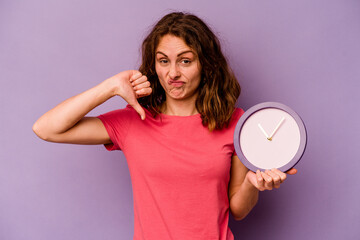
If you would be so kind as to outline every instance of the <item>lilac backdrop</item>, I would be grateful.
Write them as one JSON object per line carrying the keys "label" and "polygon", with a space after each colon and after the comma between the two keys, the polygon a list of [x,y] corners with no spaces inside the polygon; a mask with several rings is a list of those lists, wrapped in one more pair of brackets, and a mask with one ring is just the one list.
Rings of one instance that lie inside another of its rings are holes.
{"label": "lilac backdrop", "polygon": [[[237,105],[245,109],[264,101],[278,101],[289,105],[301,115],[307,127],[309,138],[307,150],[298,166],[299,173],[289,178],[280,189],[261,193],[259,203],[244,221],[237,222],[231,219],[230,225],[237,239],[358,239],[360,219],[358,172],[360,167],[359,154],[359,120],[360,34],[360,1],[316,0],[292,1],[285,0],[201,1],[166,1],[64,0],[60,1],[38,0],[29,1],[1,0],[0,5],[0,101],[2,114],[0,128],[0,240],[64,240],[131,239],[133,232],[133,217],[131,184],[126,161],[121,152],[108,152],[101,146],[85,146],[47,143],[38,139],[30,128],[37,118],[60,102],[97,84],[101,81],[123,70],[138,67],[140,43],[152,23],[171,10],[188,10],[203,18],[221,38],[224,50],[242,86],[242,93]],[[89,113],[95,115],[126,106],[121,98],[114,98]]]}

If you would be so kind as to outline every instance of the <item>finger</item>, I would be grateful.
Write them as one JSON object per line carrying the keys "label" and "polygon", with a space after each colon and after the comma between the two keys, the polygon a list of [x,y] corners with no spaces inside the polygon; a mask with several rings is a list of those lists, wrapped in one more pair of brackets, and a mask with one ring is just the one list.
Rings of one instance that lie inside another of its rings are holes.
{"label": "finger", "polygon": [[143,75],[141,75],[141,76],[136,79],[135,78],[132,82],[131,80],[132,86],[135,86],[144,82],[148,81],[148,80],[147,76]]}
{"label": "finger", "polygon": [[136,92],[136,90],[141,90],[139,89],[150,87],[150,82],[148,81],[146,81],[142,83],[135,86],[133,86],[133,88]]}
{"label": "finger", "polygon": [[132,82],[143,76],[139,71],[134,71],[132,76],[130,78],[130,82]]}
{"label": "finger", "polygon": [[274,189],[275,188],[279,188],[280,186],[281,180],[280,176],[276,173],[272,171],[267,170],[266,172],[271,178],[272,176],[273,182]]}
{"label": "finger", "polygon": [[293,168],[292,168],[286,172],[287,174],[292,175],[296,174],[297,173],[297,169]]}
{"label": "finger", "polygon": [[256,172],[256,176],[258,188],[261,192],[262,191],[264,190],[264,180],[260,172],[260,170],[257,170]]}
{"label": "finger", "polygon": [[134,104],[130,104],[140,116],[143,121],[145,118],[145,112],[143,108],[141,106],[137,101],[136,99],[136,102]]}
{"label": "finger", "polygon": [[276,173],[278,176],[279,174],[279,176],[281,180],[280,181],[281,183],[286,180],[287,176],[284,172],[281,172],[280,170],[273,168],[275,169],[270,170]]}
{"label": "finger", "polygon": [[150,87],[146,88],[145,88],[135,91],[136,95],[137,98],[147,96],[151,94],[152,92],[152,88]]}
{"label": "finger", "polygon": [[273,184],[273,180],[269,175],[264,172],[261,172],[261,174],[265,181],[264,187],[269,190],[272,190]]}

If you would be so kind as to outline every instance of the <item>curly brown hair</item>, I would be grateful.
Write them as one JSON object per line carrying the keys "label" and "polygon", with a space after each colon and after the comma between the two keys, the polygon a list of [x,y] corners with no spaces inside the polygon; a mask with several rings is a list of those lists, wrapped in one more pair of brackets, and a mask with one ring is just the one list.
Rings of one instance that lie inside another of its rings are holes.
{"label": "curly brown hair", "polygon": [[201,65],[201,81],[198,90],[198,95],[196,101],[196,109],[201,114],[202,124],[207,127],[211,131],[215,129],[221,129],[228,125],[234,110],[236,101],[240,94],[241,88],[235,76],[227,63],[226,59],[222,53],[219,40],[206,24],[202,20],[196,16],[191,14],[180,12],[173,12],[164,16],[153,28],[150,33],[144,40],[142,46],[142,63],[138,71],[147,76],[152,88],[152,94],[148,96],[138,99],[140,104],[154,114],[154,117],[160,113],[160,109],[166,98],[165,92],[160,83],[155,68],[155,52],[161,38],[165,35],[169,34],[183,39],[187,45],[195,51]]}

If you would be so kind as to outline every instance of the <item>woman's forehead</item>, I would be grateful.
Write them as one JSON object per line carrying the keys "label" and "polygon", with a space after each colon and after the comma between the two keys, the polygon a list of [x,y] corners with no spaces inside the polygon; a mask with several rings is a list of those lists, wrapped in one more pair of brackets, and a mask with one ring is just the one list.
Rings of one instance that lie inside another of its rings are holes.
{"label": "woman's forehead", "polygon": [[189,46],[188,46],[182,38],[167,34],[160,38],[158,45],[155,51],[155,53],[160,53],[167,56],[172,55],[179,56],[177,55],[189,53],[190,54],[196,54],[196,52]]}

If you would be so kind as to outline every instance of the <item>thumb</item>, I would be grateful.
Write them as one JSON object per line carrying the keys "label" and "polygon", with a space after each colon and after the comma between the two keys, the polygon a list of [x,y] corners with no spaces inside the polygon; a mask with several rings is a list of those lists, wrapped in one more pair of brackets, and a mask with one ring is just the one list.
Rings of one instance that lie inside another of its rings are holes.
{"label": "thumb", "polygon": [[143,121],[145,118],[145,112],[144,110],[138,102],[137,100],[132,104],[131,105],[140,116]]}
{"label": "thumb", "polygon": [[286,174],[293,175],[297,173],[297,169],[293,168],[292,168],[286,172]]}
{"label": "thumb", "polygon": [[256,173],[255,173],[250,170],[249,170],[246,175],[246,177],[249,183],[250,183],[254,186],[256,187],[257,185],[257,178]]}

